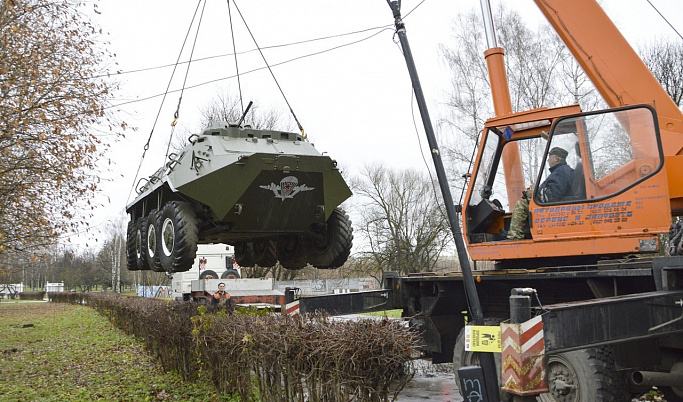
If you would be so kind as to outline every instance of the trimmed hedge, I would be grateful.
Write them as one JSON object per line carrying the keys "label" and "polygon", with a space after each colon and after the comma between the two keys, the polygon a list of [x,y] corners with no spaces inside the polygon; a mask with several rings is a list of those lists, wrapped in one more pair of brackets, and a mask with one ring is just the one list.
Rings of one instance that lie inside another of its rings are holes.
{"label": "trimmed hedge", "polygon": [[152,353],[158,356],[164,369],[177,371],[189,380],[208,375],[220,393],[233,396],[245,401],[387,401],[398,393],[414,374],[411,358],[419,349],[417,334],[398,321],[385,319],[337,320],[322,314],[293,317],[247,309],[229,310],[194,303],[87,293],[50,293],[51,301],[84,304],[94,308],[122,330],[141,339]]}
{"label": "trimmed hedge", "polygon": [[19,295],[19,299],[24,300],[43,300],[46,293],[45,291],[35,291],[33,292],[19,292],[18,295]]}

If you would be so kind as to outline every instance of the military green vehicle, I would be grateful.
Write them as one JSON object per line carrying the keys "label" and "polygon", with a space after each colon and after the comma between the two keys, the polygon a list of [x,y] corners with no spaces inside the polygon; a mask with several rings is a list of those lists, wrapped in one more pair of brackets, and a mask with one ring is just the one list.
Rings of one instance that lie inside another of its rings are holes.
{"label": "military green vehicle", "polygon": [[127,266],[129,270],[150,270],[169,273],[189,271],[195,258],[198,244],[225,243],[235,246],[235,261],[242,266],[273,266],[278,262],[287,269],[300,269],[308,264],[321,269],[332,269],[342,266],[350,254],[353,236],[349,216],[338,206],[352,194],[333,159],[320,153],[301,134],[269,130],[261,130],[214,121],[200,134],[193,134],[182,152],[169,155],[169,161],[151,176],[138,181],[136,199],[126,207],[129,217],[127,240]]}

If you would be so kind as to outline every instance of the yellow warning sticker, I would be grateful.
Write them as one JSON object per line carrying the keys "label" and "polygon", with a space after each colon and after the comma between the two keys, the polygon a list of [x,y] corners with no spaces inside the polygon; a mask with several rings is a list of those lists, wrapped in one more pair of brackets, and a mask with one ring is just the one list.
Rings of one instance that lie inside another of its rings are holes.
{"label": "yellow warning sticker", "polygon": [[467,325],[465,328],[465,351],[484,352],[496,352],[500,353],[502,351],[501,336],[501,330],[500,326],[481,326]]}

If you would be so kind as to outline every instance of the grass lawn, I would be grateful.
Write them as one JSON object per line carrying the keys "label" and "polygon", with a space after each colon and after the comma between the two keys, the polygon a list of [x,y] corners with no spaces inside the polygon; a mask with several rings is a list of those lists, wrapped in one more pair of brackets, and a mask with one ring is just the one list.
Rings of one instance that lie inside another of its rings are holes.
{"label": "grass lawn", "polygon": [[3,301],[0,305],[0,401],[229,401],[218,396],[210,383],[186,382],[176,373],[166,374],[144,348],[141,343],[115,329],[106,319],[87,307],[54,303]]}

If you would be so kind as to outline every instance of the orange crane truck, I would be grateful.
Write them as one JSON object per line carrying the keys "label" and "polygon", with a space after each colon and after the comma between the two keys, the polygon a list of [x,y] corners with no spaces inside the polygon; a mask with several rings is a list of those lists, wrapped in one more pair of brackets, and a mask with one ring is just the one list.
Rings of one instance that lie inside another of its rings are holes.
{"label": "orange crane truck", "polygon": [[[485,122],[461,211],[462,235],[470,258],[476,262],[489,261],[490,268],[443,275],[429,274],[405,276],[385,275],[383,291],[357,295],[352,303],[320,298],[299,300],[301,312],[322,308],[339,313],[363,310],[401,308],[412,326],[422,332],[426,353],[437,363],[452,362],[464,400],[526,400],[586,402],[626,400],[657,385],[669,402],[683,400],[683,237],[672,219],[683,214],[683,114],[595,0],[534,0],[607,103],[608,110],[584,111],[577,105],[521,111],[512,111],[502,48],[497,47],[488,0],[481,0],[489,48],[485,53],[496,116]],[[550,164],[561,156],[572,171],[570,189],[551,198],[544,188]],[[480,371],[469,371],[487,356],[494,356],[499,386],[487,391]],[[515,230],[522,233],[517,237],[509,236],[513,212],[519,201],[528,205],[528,213]],[[404,29],[395,2],[390,1],[399,30]],[[430,125],[426,109],[420,108],[425,126]],[[414,90],[418,93],[419,82],[411,69]],[[434,158],[439,148],[430,142]],[[403,40],[404,55],[410,53]],[[443,198],[449,208],[450,196]]]}

